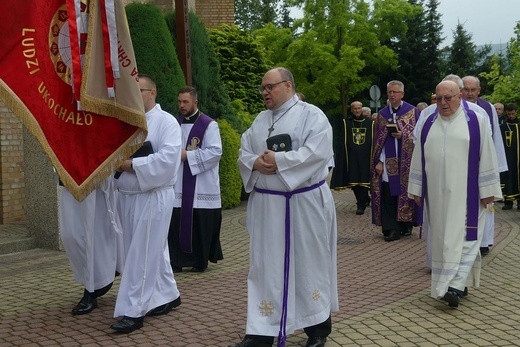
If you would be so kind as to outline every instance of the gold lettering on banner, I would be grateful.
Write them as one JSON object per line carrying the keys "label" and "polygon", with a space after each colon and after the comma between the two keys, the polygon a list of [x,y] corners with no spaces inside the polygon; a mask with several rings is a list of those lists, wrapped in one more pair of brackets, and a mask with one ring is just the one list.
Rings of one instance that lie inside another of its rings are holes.
{"label": "gold lettering on banner", "polygon": [[79,111],[70,110],[56,102],[56,101],[52,96],[49,90],[45,86],[44,82],[41,82],[37,89],[41,96],[44,102],[56,117],[61,120],[65,122],[80,126],[84,126],[85,125],[90,126],[93,122],[93,118],[92,114]]}
{"label": "gold lettering on banner", "polygon": [[34,37],[28,36],[35,33],[37,31],[33,28],[22,28],[22,37],[25,37],[22,40],[22,47],[28,47],[21,52],[26,59],[26,65],[29,70],[29,74],[33,75],[34,74],[40,71],[38,60],[36,57],[35,41]]}

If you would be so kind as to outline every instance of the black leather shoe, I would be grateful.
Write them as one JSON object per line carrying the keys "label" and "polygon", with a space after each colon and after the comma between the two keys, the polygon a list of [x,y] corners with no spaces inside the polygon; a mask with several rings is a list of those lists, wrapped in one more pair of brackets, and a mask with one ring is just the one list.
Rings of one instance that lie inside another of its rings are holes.
{"label": "black leather shoe", "polygon": [[229,345],[228,347],[272,347],[272,343],[259,342],[258,340],[253,339],[249,337],[245,337],[242,341],[234,344]]}
{"label": "black leather shoe", "polygon": [[309,337],[306,344],[306,347],[324,347],[327,339],[326,337]]}
{"label": "black leather shoe", "polygon": [[122,319],[115,323],[111,325],[111,329],[112,329],[118,332],[125,333],[129,333],[134,331],[143,327],[143,317],[135,318],[128,317],[124,316]]}
{"label": "black leather shoe", "polygon": [[98,306],[97,304],[97,300],[93,295],[86,292],[79,302],[72,310],[72,314],[75,315],[80,315],[87,314],[94,310]]}
{"label": "black leather shoe", "polygon": [[511,205],[504,205],[502,208],[502,210],[511,210],[513,206]]}
{"label": "black leather shoe", "polygon": [[396,230],[390,230],[387,235],[384,236],[384,240],[386,241],[390,241],[399,240],[400,238],[400,233]]}
{"label": "black leather shoe", "polygon": [[179,273],[183,271],[183,268],[182,267],[178,267],[174,266],[173,265],[172,270],[174,273]]}
{"label": "black leather shoe", "polygon": [[481,256],[485,256],[485,255],[489,254],[489,247],[480,247],[480,250]]}
{"label": "black leather shoe", "polygon": [[468,295],[468,289],[469,288],[465,287],[463,292],[462,297],[467,297]]}
{"label": "black leather shoe", "polygon": [[444,296],[443,299],[444,301],[448,302],[450,308],[451,307],[456,308],[458,307],[460,302],[460,298],[458,294],[454,291],[450,290],[448,290]]}
{"label": "black leather shoe", "polygon": [[359,207],[358,207],[356,211],[356,215],[362,215],[364,214],[364,210],[366,209]]}
{"label": "black leather shoe", "polygon": [[177,307],[181,305],[181,300],[180,295],[178,298],[170,302],[163,305],[157,307],[153,309],[146,314],[146,316],[156,316],[165,315],[169,313],[172,309]]}

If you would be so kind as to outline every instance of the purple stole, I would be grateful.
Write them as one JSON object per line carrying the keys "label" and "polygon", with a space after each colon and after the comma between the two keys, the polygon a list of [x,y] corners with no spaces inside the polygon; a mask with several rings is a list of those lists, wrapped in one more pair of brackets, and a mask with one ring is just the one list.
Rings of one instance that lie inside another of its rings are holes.
{"label": "purple stole", "polygon": [[[386,166],[389,180],[390,191],[392,196],[397,196],[401,194],[401,186],[399,158],[402,158],[402,140],[405,139],[398,140],[398,150],[396,154],[395,139],[388,133],[383,149],[386,156],[386,160],[384,164]],[[396,124],[399,117],[407,113],[415,107],[407,103],[403,103],[396,114]],[[389,106],[380,111],[381,115],[390,123],[394,123],[393,118],[393,113],[391,110],[390,106]]]}
{"label": "purple stole", "polygon": [[[197,176],[192,175],[186,160],[183,164],[182,200],[181,203],[180,240],[180,249],[186,253],[192,253],[192,236],[193,214],[193,205]],[[194,124],[187,139],[186,150],[193,150],[201,147],[204,135],[207,128],[213,119],[201,112]],[[180,115],[177,120],[181,126],[184,118],[184,117]]]}
{"label": "purple stole", "polygon": [[488,115],[490,121],[492,133],[493,135],[495,130],[493,127],[493,114],[492,105],[488,102],[485,100],[481,98],[477,98],[477,100],[476,104],[484,109]]}
{"label": "purple stole", "polygon": [[[477,117],[474,111],[470,110],[463,100],[463,110],[465,114],[468,126],[470,138],[468,156],[468,179],[466,199],[467,208],[466,229],[466,241],[477,241],[478,232],[479,196],[478,176],[479,174],[480,148],[480,130]],[[422,187],[422,195],[421,200],[423,205],[426,192],[427,178],[425,170],[425,164],[424,145],[429,132],[438,115],[438,108],[425,123],[421,133],[422,167],[423,182]]]}
{"label": "purple stole", "polygon": [[285,204],[285,242],[284,265],[284,284],[283,293],[282,314],[277,342],[277,347],[285,347],[286,336],[287,311],[289,276],[290,254],[290,247],[291,243],[290,236],[290,200],[293,195],[313,190],[319,187],[325,183],[325,179],[311,186],[302,188],[289,192],[269,190],[254,187],[254,190],[259,193],[285,196],[286,203]]}

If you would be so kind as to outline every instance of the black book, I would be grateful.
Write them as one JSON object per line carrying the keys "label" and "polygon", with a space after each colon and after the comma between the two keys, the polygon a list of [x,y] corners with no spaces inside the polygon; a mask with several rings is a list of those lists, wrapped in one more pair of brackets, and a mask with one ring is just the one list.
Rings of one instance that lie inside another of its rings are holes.
{"label": "black book", "polygon": [[[131,158],[144,157],[154,153],[152,145],[150,141],[145,141],[141,147],[131,156]],[[113,175],[115,179],[118,179],[122,173],[123,172],[117,172]]]}
{"label": "black book", "polygon": [[273,136],[269,137],[266,141],[268,149],[274,151],[274,152],[291,151],[292,149],[292,142],[291,138],[289,134],[280,134]]}
{"label": "black book", "polygon": [[391,123],[386,125],[387,129],[390,134],[394,133],[398,133],[399,131],[398,126],[397,128],[397,124]]}

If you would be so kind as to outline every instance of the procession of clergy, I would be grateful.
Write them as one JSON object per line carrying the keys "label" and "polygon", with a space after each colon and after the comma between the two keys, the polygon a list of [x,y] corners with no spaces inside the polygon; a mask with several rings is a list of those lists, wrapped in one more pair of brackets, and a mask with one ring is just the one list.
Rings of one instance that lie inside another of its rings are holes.
{"label": "procession of clergy", "polygon": [[[361,215],[371,203],[372,223],[381,227],[384,240],[390,242],[412,234],[413,226],[420,226],[427,239],[426,265],[431,269],[431,296],[446,301],[450,307],[458,307],[461,298],[468,295],[468,287],[479,287],[481,258],[494,243],[494,202],[505,202],[503,209],[510,209],[514,200],[519,200],[518,159],[518,123],[515,104],[506,105],[507,117],[499,116],[494,106],[480,97],[480,81],[474,76],[447,75],[437,86],[430,106],[419,109],[404,101],[404,85],[399,81],[390,81],[387,85],[388,104],[370,119],[361,113],[361,102],[351,103],[352,115],[342,121],[340,143],[335,152],[335,167],[331,180],[331,188],[338,189],[350,188],[354,191],[357,202],[356,214]],[[502,113],[503,105],[497,104],[496,108]]]}
{"label": "procession of clergy", "polygon": [[[481,256],[494,242],[494,201],[503,199],[499,176],[508,170],[501,128],[507,126],[506,145],[518,140],[518,125],[511,120],[500,125],[494,106],[478,97],[480,88],[477,77],[449,75],[436,86],[434,103],[421,111],[403,100],[405,93],[403,82],[394,80],[387,83],[388,104],[374,118],[363,115],[361,102],[352,103],[352,116],[342,120],[340,145],[332,155],[332,128],[322,110],[297,98],[293,75],[286,68],[276,68],[267,72],[259,89],[268,110],[259,114],[248,131],[243,134],[238,163],[246,192],[251,192],[247,213],[247,226],[250,236],[250,269],[248,283],[248,321],[244,340],[229,346],[240,347],[271,346],[277,334],[279,346],[285,346],[286,335],[303,327],[309,338],[306,347],[323,347],[332,328],[331,313],[338,310],[336,250],[337,229],[334,202],[325,178],[333,164],[330,189],[353,189],[357,203],[356,214],[361,215],[371,205],[372,222],[381,228],[384,240],[390,242],[412,234],[414,226],[421,226],[427,237],[427,263],[431,270],[431,296],[456,307],[471,287],[479,286]],[[122,274],[113,317],[121,317],[111,328],[117,332],[128,333],[142,327],[145,317],[164,315],[182,304],[173,273],[188,267],[195,272],[205,271],[208,261],[215,262],[223,258],[220,240],[221,207],[218,168],[222,147],[217,123],[197,109],[197,91],[189,86],[179,91],[180,116],[176,119],[156,104],[157,89],[152,77],[141,75],[139,80],[148,126],[146,153],[137,153],[122,163],[114,177],[110,177],[82,202],[77,202],[65,188],[61,188],[60,221],[61,235],[76,281],[84,286],[84,295],[71,312],[75,315],[88,314],[97,307],[97,299],[109,290],[117,273]],[[276,305],[267,317],[259,303],[267,297]],[[518,199],[518,187],[509,187],[507,201]],[[308,249],[308,240],[314,240],[312,253]]]}

